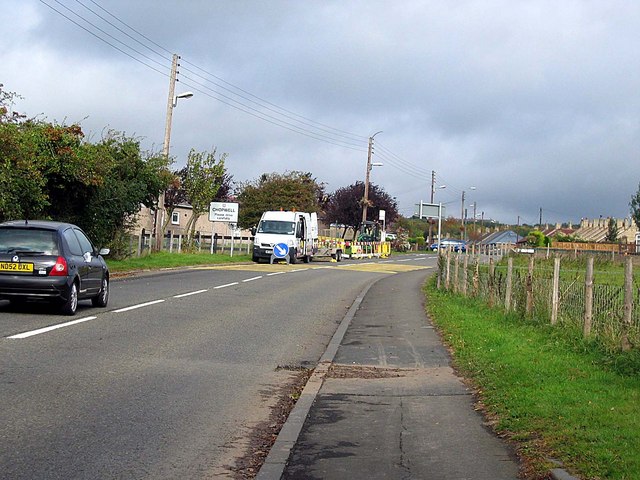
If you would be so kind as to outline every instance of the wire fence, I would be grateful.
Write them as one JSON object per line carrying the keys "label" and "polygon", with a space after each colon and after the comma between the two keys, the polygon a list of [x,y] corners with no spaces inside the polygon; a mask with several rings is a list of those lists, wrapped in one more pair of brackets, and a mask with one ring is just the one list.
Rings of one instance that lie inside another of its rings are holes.
{"label": "wire fence", "polygon": [[580,264],[558,257],[547,260],[536,260],[535,256],[510,255],[500,260],[494,257],[447,252],[439,256],[437,286],[464,296],[479,298],[490,306],[516,313],[524,318],[532,318],[542,322],[570,326],[581,332],[584,337],[596,337],[610,348],[627,350],[633,348],[640,348],[640,309],[636,308],[640,299],[640,276],[634,276],[632,258],[628,257],[618,264],[597,262],[594,270],[594,257],[588,257]]}

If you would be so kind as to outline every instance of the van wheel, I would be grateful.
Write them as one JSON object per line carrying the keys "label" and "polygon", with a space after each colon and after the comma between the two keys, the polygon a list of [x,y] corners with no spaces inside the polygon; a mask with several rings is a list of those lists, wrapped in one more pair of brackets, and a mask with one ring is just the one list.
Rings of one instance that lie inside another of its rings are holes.
{"label": "van wheel", "polygon": [[289,250],[290,264],[295,264],[297,263],[296,250],[294,249]]}
{"label": "van wheel", "polygon": [[342,251],[340,250],[338,250],[335,255],[335,257],[337,262],[341,262],[342,260]]}

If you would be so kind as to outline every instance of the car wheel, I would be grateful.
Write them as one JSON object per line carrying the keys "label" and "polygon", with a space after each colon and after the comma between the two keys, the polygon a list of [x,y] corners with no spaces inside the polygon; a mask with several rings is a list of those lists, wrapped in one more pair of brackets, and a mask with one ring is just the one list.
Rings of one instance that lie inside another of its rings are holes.
{"label": "car wheel", "polygon": [[75,314],[77,310],[78,300],[78,290],[76,282],[73,282],[69,289],[66,301],[62,305],[61,309],[63,314],[71,316]]}
{"label": "car wheel", "polygon": [[103,308],[107,306],[109,295],[109,279],[105,276],[102,280],[102,285],[101,289],[99,293],[96,297],[92,298],[92,305],[95,307],[99,307]]}

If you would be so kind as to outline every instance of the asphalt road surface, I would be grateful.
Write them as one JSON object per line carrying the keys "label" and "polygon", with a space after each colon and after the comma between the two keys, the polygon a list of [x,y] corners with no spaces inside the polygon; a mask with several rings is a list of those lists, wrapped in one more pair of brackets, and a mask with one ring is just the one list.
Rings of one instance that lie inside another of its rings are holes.
{"label": "asphalt road surface", "polygon": [[0,301],[0,477],[9,479],[216,478],[231,475],[228,467],[244,450],[249,431],[259,422],[266,421],[278,387],[289,382],[292,372],[278,367],[314,367],[351,303],[366,286],[384,276],[435,265],[435,256],[399,256],[384,260],[289,265],[251,265],[191,269],[112,280],[109,308],[97,309],[82,301],[75,317],[61,317],[45,305],[12,306]]}

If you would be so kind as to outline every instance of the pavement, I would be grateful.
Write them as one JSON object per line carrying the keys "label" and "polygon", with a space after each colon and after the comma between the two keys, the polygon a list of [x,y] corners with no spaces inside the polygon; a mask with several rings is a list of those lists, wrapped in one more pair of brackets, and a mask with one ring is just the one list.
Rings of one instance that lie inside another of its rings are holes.
{"label": "pavement", "polygon": [[512,450],[488,428],[482,416],[474,408],[473,394],[451,368],[450,357],[425,312],[421,287],[429,269],[384,277],[371,285],[358,297],[340,325],[257,476],[257,480],[303,479],[446,479],[493,480],[518,478],[519,463]]}

